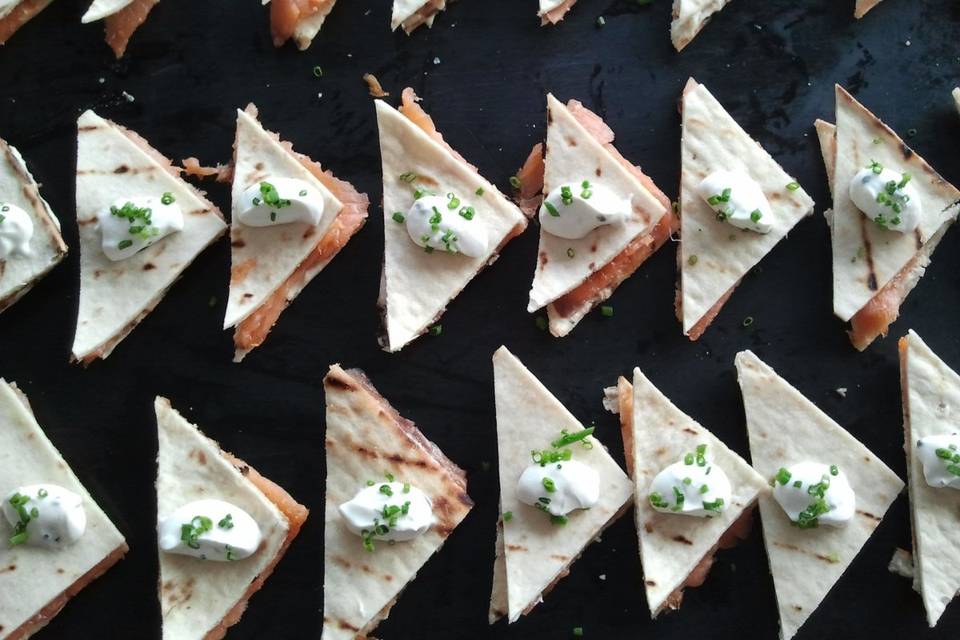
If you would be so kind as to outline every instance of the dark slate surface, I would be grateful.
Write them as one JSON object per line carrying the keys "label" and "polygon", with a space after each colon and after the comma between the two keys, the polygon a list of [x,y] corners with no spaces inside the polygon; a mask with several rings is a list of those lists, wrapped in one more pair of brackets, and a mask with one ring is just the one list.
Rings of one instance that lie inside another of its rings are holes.
{"label": "dark slate surface", "polygon": [[[202,255],[158,307],[108,359],[85,370],[67,363],[77,301],[78,255],[76,251],[28,296],[0,317],[0,375],[19,382],[31,397],[41,424],[131,543],[130,556],[71,603],[40,637],[159,638],[153,492],[156,441],[151,398],[166,394],[185,415],[315,510],[302,533],[230,638],[318,638],[322,620],[323,376],[331,361],[364,368],[385,396],[467,470],[476,509],[407,591],[377,635],[384,638],[566,638],[577,625],[591,638],[777,637],[775,601],[758,527],[746,543],[721,555],[705,586],[688,592],[682,611],[649,621],[631,515],[617,521],[534,613],[511,627],[486,625],[498,493],[490,354],[505,342],[583,422],[597,421],[600,436],[622,460],[616,421],[600,408],[601,389],[637,364],[676,403],[744,455],[748,451],[732,356],[750,347],[904,476],[895,338],[914,327],[947,362],[960,367],[956,322],[960,299],[960,259],[955,232],[948,234],[889,337],[858,355],[831,312],[829,233],[820,213],[830,202],[812,124],[815,117],[833,118],[833,82],[841,82],[897,130],[948,179],[960,182],[960,123],[948,92],[957,83],[960,7],[944,0],[887,0],[860,22],[852,20],[852,0],[735,0],[678,56],[668,41],[669,1],[582,0],[559,28],[539,29],[533,0],[456,1],[432,29],[406,36],[388,32],[389,2],[340,1],[313,47],[306,53],[271,46],[266,11],[255,2],[163,0],[133,39],[126,60],[114,62],[98,25],[80,26],[81,5],[61,0],[28,25],[0,53],[0,131],[24,153],[63,224],[68,245],[78,244],[73,209],[74,118],[87,107],[136,130],[174,159],[193,154],[208,162],[229,160],[235,109],[255,100],[265,124],[381,202],[374,109],[360,75],[373,71],[396,97],[403,86],[414,86],[450,143],[502,187],[544,132],[545,91],[580,100],[603,116],[617,134],[618,147],[675,198],[679,172],[678,94],[687,78],[694,74],[818,201],[818,208],[744,281],[702,341],[688,343],[673,315],[674,245],[668,245],[616,292],[613,319],[592,314],[564,341],[539,332],[525,307],[536,250],[535,228],[509,245],[498,263],[474,281],[444,315],[442,336],[426,337],[394,356],[378,350],[376,302],[382,247],[381,211],[374,205],[369,224],[283,315],[267,343],[240,365],[231,364],[232,337],[221,329],[228,274],[228,246],[222,241]],[[812,616],[799,638],[957,637],[960,612],[953,604],[937,631],[927,631],[920,599],[885,567],[894,547],[909,545],[908,505],[903,495],[821,609]],[[210,198],[228,210],[228,188],[209,184]]]}

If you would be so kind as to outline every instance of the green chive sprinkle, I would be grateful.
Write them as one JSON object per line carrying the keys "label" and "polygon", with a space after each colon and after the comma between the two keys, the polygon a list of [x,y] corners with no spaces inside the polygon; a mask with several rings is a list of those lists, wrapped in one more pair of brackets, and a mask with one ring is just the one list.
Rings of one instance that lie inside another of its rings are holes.
{"label": "green chive sprinkle", "polygon": [[693,266],[697,264],[698,260],[698,256],[695,254],[689,256],[688,261],[688,265]]}
{"label": "green chive sprinkle", "polygon": [[568,258],[572,259],[575,257],[576,253],[574,248],[570,247],[569,247],[566,252]]}
{"label": "green chive sprinkle", "polygon": [[553,493],[557,490],[554,481],[548,477],[544,477],[542,480],[543,488],[549,493]]}
{"label": "green chive sprinkle", "polygon": [[542,331],[546,330],[548,327],[548,322],[546,317],[542,316],[538,316],[535,320],[535,324],[538,329]]}
{"label": "green chive sprinkle", "polygon": [[785,468],[781,467],[775,476],[775,480],[781,485],[785,485],[791,480],[792,474]]}
{"label": "green chive sprinkle", "polygon": [[521,189],[522,185],[521,180],[516,176],[510,176],[509,182],[513,188],[517,190]]}
{"label": "green chive sprinkle", "polygon": [[559,217],[559,212],[557,208],[551,202],[544,200],[544,206],[547,210],[550,216],[555,217]]}
{"label": "green chive sprinkle", "polygon": [[432,326],[429,331],[430,335],[433,336],[437,336],[441,335],[442,331],[442,325],[438,324],[433,326]]}
{"label": "green chive sprinkle", "polygon": [[786,185],[786,189],[790,191],[795,191],[799,189],[800,187],[799,183],[795,182],[791,182]]}
{"label": "green chive sprinkle", "polygon": [[483,187],[478,187],[475,192],[476,195],[479,196],[483,196],[485,191]]}
{"label": "green chive sprinkle", "polygon": [[513,516],[512,511],[508,511],[503,514],[503,518],[504,522],[509,522],[512,518]]}
{"label": "green chive sprinkle", "polygon": [[395,222],[400,223],[404,223],[405,221],[405,216],[399,211],[397,211],[392,214],[392,218]]}
{"label": "green chive sprinkle", "polygon": [[379,489],[379,492],[387,496],[393,496],[393,492],[390,486],[386,484],[382,484]]}
{"label": "green chive sprinkle", "polygon": [[320,66],[317,66],[313,67],[313,75],[318,78],[323,76],[323,71],[321,67]]}
{"label": "green chive sprinkle", "polygon": [[174,196],[169,192],[165,192],[161,198],[161,203],[164,205],[169,205],[175,202]]}
{"label": "green chive sprinkle", "polygon": [[612,306],[608,305],[603,305],[600,309],[602,317],[612,317],[614,314],[614,310]]}

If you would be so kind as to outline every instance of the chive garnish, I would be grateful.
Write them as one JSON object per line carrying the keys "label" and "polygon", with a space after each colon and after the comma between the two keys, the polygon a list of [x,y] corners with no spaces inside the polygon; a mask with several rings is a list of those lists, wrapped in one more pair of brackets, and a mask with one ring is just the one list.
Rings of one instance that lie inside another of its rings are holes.
{"label": "chive garnish", "polygon": [[565,432],[562,433],[561,438],[550,443],[553,448],[560,448],[584,440],[594,432],[595,428],[593,426],[572,434]]}
{"label": "chive garnish", "polygon": [[559,217],[559,212],[557,208],[551,202],[544,200],[544,206],[547,210],[550,216],[555,217]]}
{"label": "chive garnish", "polygon": [[791,182],[786,185],[786,189],[790,191],[795,191],[799,189],[800,187],[799,183],[794,181],[795,182]]}
{"label": "chive garnish", "polygon": [[228,530],[234,528],[234,524],[232,518],[232,514],[228,513],[225,517],[218,522],[218,527],[222,529],[226,529]]}
{"label": "chive garnish", "polygon": [[405,221],[405,216],[399,211],[397,211],[392,214],[392,218],[395,222],[400,223],[404,223]]}
{"label": "chive garnish", "polygon": [[604,305],[600,307],[601,315],[604,317],[612,317],[614,314],[614,310],[612,306],[608,305]]}
{"label": "chive garnish", "polygon": [[513,188],[517,190],[521,189],[522,183],[518,176],[512,176],[509,178],[509,182]]}
{"label": "chive garnish", "polygon": [[161,203],[164,205],[169,205],[175,202],[174,196],[169,192],[165,192],[161,198]]}

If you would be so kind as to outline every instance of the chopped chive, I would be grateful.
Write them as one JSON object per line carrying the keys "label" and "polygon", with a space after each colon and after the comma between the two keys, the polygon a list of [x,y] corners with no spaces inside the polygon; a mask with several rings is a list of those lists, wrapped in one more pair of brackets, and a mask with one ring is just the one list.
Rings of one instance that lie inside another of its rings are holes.
{"label": "chopped chive", "polygon": [[569,247],[566,252],[568,258],[572,259],[575,257],[576,253],[574,248],[573,247]]}
{"label": "chopped chive", "polygon": [[323,76],[323,72],[322,68],[318,65],[313,67],[313,75],[318,78]]}
{"label": "chopped chive", "polygon": [[689,256],[688,261],[688,265],[693,266],[697,265],[698,260],[698,256],[695,254],[693,254]]}
{"label": "chopped chive", "polygon": [[550,216],[555,217],[559,217],[559,212],[557,208],[551,202],[544,200],[544,206],[547,210]]}
{"label": "chopped chive", "polygon": [[442,325],[438,324],[433,326],[432,326],[429,331],[430,335],[433,336],[437,336],[441,335],[442,331]]}
{"label": "chopped chive", "polygon": [[600,307],[601,315],[604,317],[612,317],[614,314],[614,308],[609,305],[604,305]]}
{"label": "chopped chive", "polygon": [[161,203],[164,205],[169,205],[175,202],[174,196],[169,192],[165,192],[161,198]]}
{"label": "chopped chive", "polygon": [[418,177],[416,173],[410,171],[402,173],[398,178],[403,182],[407,183],[411,183],[415,181]]}
{"label": "chopped chive", "polygon": [[781,467],[775,476],[776,481],[781,485],[785,485],[791,480],[792,474],[785,468]]}
{"label": "chopped chive", "polygon": [[483,187],[478,187],[475,192],[476,195],[479,196],[483,196],[485,191]]}
{"label": "chopped chive", "polygon": [[831,465],[830,468],[830,474],[834,476],[837,476],[839,472],[837,465]]}
{"label": "chopped chive", "polygon": [[742,322],[742,327],[747,327],[751,326],[754,322],[754,318],[751,316],[746,316]]}
{"label": "chopped chive", "polygon": [[379,489],[379,492],[387,496],[392,496],[393,492],[390,486],[386,484],[382,484]]}
{"label": "chopped chive", "polygon": [[504,522],[509,522],[512,518],[513,516],[512,511],[508,511],[503,514],[503,518]]}
{"label": "chopped chive", "polygon": [[556,490],[556,486],[553,480],[547,476],[542,479],[543,488],[549,493],[554,493]]}
{"label": "chopped chive", "polygon": [[519,177],[515,176],[510,176],[509,182],[514,189],[518,190],[522,188],[522,183]]}
{"label": "chopped chive", "polygon": [[548,329],[548,323],[547,319],[543,316],[538,316],[535,320],[536,327],[542,331]]}
{"label": "chopped chive", "polygon": [[795,182],[791,182],[786,185],[786,189],[790,191],[795,191],[799,189],[800,187],[799,183]]}

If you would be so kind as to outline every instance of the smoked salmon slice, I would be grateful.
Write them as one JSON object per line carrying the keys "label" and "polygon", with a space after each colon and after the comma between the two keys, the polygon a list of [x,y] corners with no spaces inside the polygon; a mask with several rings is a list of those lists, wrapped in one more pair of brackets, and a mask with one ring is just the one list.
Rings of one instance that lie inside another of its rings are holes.
{"label": "smoked salmon slice", "polygon": [[13,34],[27,22],[50,4],[53,0],[25,0],[19,4],[8,14],[0,20],[0,45],[5,44]]}
{"label": "smoked salmon slice", "polygon": [[330,12],[337,0],[271,0],[270,12],[271,32],[274,47],[282,47],[289,39],[294,38],[297,42],[298,47],[302,50],[309,46],[312,36],[303,38],[299,37],[298,30],[303,26],[305,21],[313,19],[322,21]]}
{"label": "smoked salmon slice", "polygon": [[106,41],[113,51],[118,59],[123,56],[129,41],[133,34],[145,21],[149,13],[160,0],[135,0],[119,11],[105,18]]}

